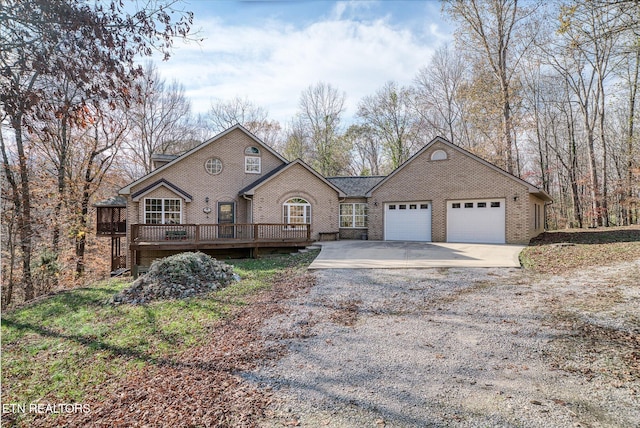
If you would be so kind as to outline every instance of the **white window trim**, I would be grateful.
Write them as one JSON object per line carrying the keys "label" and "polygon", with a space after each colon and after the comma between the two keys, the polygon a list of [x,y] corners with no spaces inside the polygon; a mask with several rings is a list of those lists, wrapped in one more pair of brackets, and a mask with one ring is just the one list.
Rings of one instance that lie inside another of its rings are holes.
{"label": "white window trim", "polygon": [[[143,220],[144,224],[175,224],[177,223],[165,223],[165,201],[168,200],[174,201],[178,201],[180,205],[179,218],[179,222],[178,224],[182,224],[183,214],[183,204],[182,199],[178,198],[144,198],[143,203]],[[161,200],[161,211],[147,211],[147,200],[153,200],[151,199]],[[161,223],[147,223],[147,213],[161,213]]]}
{"label": "white window trim", "polygon": [[[368,229],[368,220],[367,203],[340,203],[339,220],[339,227],[343,229]],[[365,224],[364,226],[356,226],[356,217],[364,217],[361,215],[356,214],[356,205],[363,205],[365,208],[364,220]],[[352,206],[352,214],[342,215],[342,207],[347,205]],[[342,218],[352,217],[350,222],[351,226],[342,226]]]}
{"label": "white window trim", "polygon": [[447,160],[448,158],[447,152],[441,149],[437,149],[439,150],[435,150],[431,155],[431,161]]}
{"label": "white window trim", "polygon": [[[311,206],[309,202],[302,198],[291,198],[283,204],[283,223],[288,224],[301,224],[299,225],[311,224],[312,215]],[[290,207],[305,207],[303,211],[303,217],[304,223],[291,223]],[[295,199],[299,199],[306,202],[288,202]],[[291,229],[295,229],[299,227],[293,226],[285,226],[285,228]]]}
{"label": "white window trim", "polygon": [[[256,174],[260,174],[261,172],[261,158],[258,156],[245,156],[245,173]],[[250,161],[257,161],[254,163],[250,163]],[[257,170],[254,168],[257,167]]]}
{"label": "white window trim", "polygon": [[[214,158],[210,158],[205,161],[205,169],[208,174],[213,175],[218,175],[223,171],[224,167],[223,163],[222,163],[221,159],[220,159],[216,157],[212,157]],[[219,165],[219,171],[214,171],[210,170],[209,166],[213,166],[208,164],[212,164],[217,161]]]}

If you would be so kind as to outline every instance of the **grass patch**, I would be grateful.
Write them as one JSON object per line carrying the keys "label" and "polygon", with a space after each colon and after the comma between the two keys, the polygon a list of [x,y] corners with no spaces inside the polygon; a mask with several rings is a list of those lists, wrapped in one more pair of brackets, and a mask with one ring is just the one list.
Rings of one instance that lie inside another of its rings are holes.
{"label": "grass patch", "polygon": [[520,255],[521,264],[527,269],[545,273],[557,274],[596,265],[606,266],[621,262],[626,262],[640,259],[640,225],[623,227],[590,229],[579,229],[545,232],[531,241],[530,246],[524,249]]}
{"label": "grass patch", "polygon": [[220,291],[204,296],[180,300],[157,301],[141,306],[123,305],[115,306],[105,303],[114,295],[131,284],[121,280],[111,280],[100,282],[88,287],[59,293],[2,314],[2,402],[25,404],[36,402],[49,403],[81,403],[85,397],[124,377],[130,369],[166,364],[183,352],[200,343],[213,332],[217,323],[237,308],[246,305],[246,298],[261,290],[270,288],[281,274],[295,270],[303,271],[318,253],[314,252],[292,256],[276,256],[262,259],[230,261],[242,280]]}

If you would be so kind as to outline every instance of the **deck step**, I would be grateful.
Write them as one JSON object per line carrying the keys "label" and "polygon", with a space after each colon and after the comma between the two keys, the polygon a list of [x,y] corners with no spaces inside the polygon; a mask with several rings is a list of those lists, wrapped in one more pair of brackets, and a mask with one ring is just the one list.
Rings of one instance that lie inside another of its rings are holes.
{"label": "deck step", "polygon": [[311,245],[306,247],[307,250],[316,250],[321,249],[321,246],[317,245]]}

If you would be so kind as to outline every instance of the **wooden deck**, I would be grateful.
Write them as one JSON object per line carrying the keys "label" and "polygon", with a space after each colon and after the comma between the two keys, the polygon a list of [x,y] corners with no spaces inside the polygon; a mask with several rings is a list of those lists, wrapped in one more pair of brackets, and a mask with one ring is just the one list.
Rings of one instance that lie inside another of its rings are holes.
{"label": "wooden deck", "polygon": [[192,250],[250,248],[254,249],[270,247],[294,247],[303,246],[311,243],[311,232],[309,224],[262,224],[185,224],[167,225],[135,224],[131,225],[131,232],[130,251],[132,251],[132,257],[135,261],[135,252],[149,250],[176,250],[185,251]]}

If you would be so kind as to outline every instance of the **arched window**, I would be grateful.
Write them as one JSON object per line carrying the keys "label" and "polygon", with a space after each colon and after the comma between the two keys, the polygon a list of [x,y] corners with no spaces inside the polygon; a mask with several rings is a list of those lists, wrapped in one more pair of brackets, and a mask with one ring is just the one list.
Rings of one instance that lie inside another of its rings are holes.
{"label": "arched window", "polygon": [[447,153],[443,150],[436,150],[432,153],[431,158],[431,160],[435,161],[440,160],[446,160],[447,158]]}
{"label": "arched window", "polygon": [[245,149],[245,154],[248,155],[260,155],[260,149],[254,146],[250,146]]}
{"label": "arched window", "polygon": [[302,198],[292,198],[283,203],[283,222],[286,224],[311,224],[311,206],[308,201]]}

